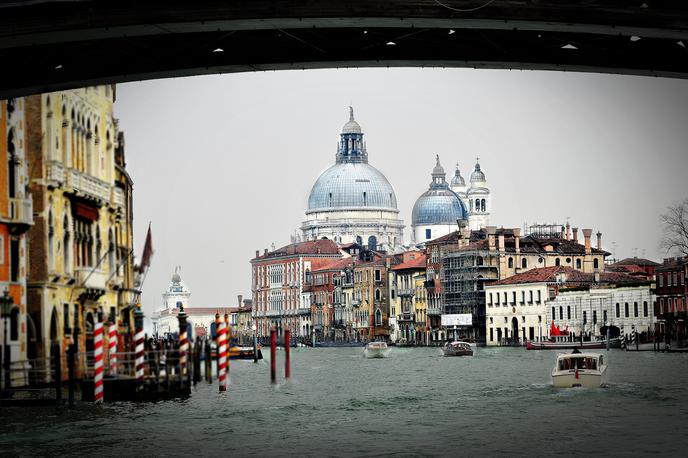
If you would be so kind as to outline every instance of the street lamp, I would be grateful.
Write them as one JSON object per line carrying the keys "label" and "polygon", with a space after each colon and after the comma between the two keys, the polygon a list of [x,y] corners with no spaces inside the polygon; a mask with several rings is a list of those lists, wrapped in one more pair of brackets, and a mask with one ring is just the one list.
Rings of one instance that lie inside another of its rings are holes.
{"label": "street lamp", "polygon": [[2,297],[0,297],[0,314],[4,321],[3,344],[3,364],[5,376],[4,375],[5,385],[5,389],[10,389],[10,359],[11,357],[8,344],[8,327],[7,323],[11,313],[11,310],[14,304],[13,300],[9,295],[8,289],[5,289]]}

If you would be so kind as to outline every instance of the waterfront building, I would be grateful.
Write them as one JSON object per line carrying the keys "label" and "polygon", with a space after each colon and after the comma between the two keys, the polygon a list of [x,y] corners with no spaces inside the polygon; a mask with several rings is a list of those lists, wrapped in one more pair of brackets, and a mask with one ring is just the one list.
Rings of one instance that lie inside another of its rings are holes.
{"label": "waterfront building", "polygon": [[[104,85],[27,97],[26,102],[26,154],[31,165],[29,189],[33,197],[35,223],[29,232],[30,260],[27,299],[28,310],[35,325],[39,343],[35,356],[45,358],[49,357],[51,343],[59,343],[63,349],[71,342],[76,343],[81,353],[93,351],[93,327],[97,320],[119,321],[121,341],[126,344],[130,339],[122,339],[122,333],[132,328],[132,313],[138,294],[133,277],[131,181],[121,173],[124,166],[123,137],[119,131],[113,112],[115,97],[114,86]],[[118,148],[120,157],[119,170],[115,152]],[[78,363],[83,367],[85,358]]]}
{"label": "waterfront building", "polygon": [[[441,284],[443,313],[463,315],[470,324],[459,330],[465,337],[479,341],[485,341],[485,285],[537,267],[566,266],[588,273],[604,270],[604,259],[609,253],[601,249],[601,233],[598,237],[598,248],[592,248],[590,241],[592,229],[583,229],[585,244],[579,244],[577,228],[573,228],[573,233],[557,225],[535,225],[529,227],[528,234],[522,237],[519,228],[508,229],[491,226],[477,231],[462,230],[451,236],[446,236],[439,244],[427,243],[430,255],[441,256],[441,272],[439,277]],[[451,239],[455,241],[454,245],[450,244]]]}
{"label": "waterfront building", "polygon": [[354,306],[355,327],[357,340],[362,341],[389,340],[389,313],[388,272],[391,266],[392,257],[378,255],[374,260],[357,263],[353,265],[353,291],[354,297],[352,302]]}
{"label": "waterfront building", "polygon": [[403,222],[399,217],[396,197],[393,187],[382,173],[368,163],[368,154],[361,127],[354,118],[353,108],[350,108],[349,121],[343,126],[335,157],[335,163],[320,175],[313,186],[308,199],[306,218],[301,227],[304,239],[311,240],[326,238],[341,244],[355,242],[372,250],[392,251],[403,243]]}
{"label": "waterfront building", "polygon": [[[606,326],[610,326],[610,333],[614,338],[625,332],[629,333],[634,326],[637,332],[646,331],[653,322],[649,282],[621,273],[611,272],[585,273],[570,267],[554,266],[532,269],[485,286],[487,345],[523,345],[526,340],[539,341],[550,337],[551,326],[555,325],[562,331],[567,329],[574,336],[584,334],[588,337],[606,335]],[[629,303],[633,304],[629,313]]]}
{"label": "waterfront building", "polygon": [[456,192],[451,189],[445,179],[446,175],[444,169],[440,163],[438,155],[432,173],[432,180],[427,191],[422,194],[415,202],[412,213],[412,243],[421,246],[426,242],[446,235],[459,229],[459,225],[467,226],[469,215],[465,204]]}
{"label": "waterfront building", "polygon": [[427,345],[431,342],[428,319],[427,292],[425,287],[426,275],[426,258],[424,252],[413,251],[402,253],[403,260],[391,268],[391,277],[393,275],[395,296],[391,309],[395,319],[395,323],[398,328],[397,334],[399,342],[414,345]]}
{"label": "waterfront building", "polygon": [[346,325],[343,318],[342,293],[342,286],[345,269],[353,264],[353,258],[347,256],[346,258],[333,260],[307,273],[305,278],[303,290],[311,293],[311,317],[312,329],[318,341],[329,341],[344,340],[346,335]]}
{"label": "waterfront building", "polygon": [[[2,368],[2,387],[27,385],[30,365],[28,359],[36,357],[35,342],[37,338],[35,323],[27,312],[27,300],[26,281],[28,264],[27,259],[28,246],[26,234],[33,224],[33,199],[27,192],[28,176],[26,149],[26,98],[17,98],[0,102],[0,153],[3,159],[0,163],[0,295],[7,293],[11,302],[8,316],[1,317],[0,328],[0,359],[3,363]],[[10,372],[9,383],[5,380],[7,368]],[[6,366],[5,357],[10,357]]]}
{"label": "waterfront building", "polygon": [[608,326],[610,337],[624,336],[626,340],[630,339],[634,331],[642,337],[654,332],[655,324],[655,317],[653,313],[653,296],[649,281],[639,282],[637,278],[623,274],[608,272],[594,274],[577,274],[583,278],[588,277],[587,281],[577,281],[573,279],[563,279],[578,285],[567,288],[559,288],[555,297],[547,303],[547,318],[549,325],[553,324],[560,329],[568,329],[574,339],[581,335],[586,341],[595,337],[606,338]]}
{"label": "waterfront building", "polygon": [[257,250],[255,257],[251,260],[252,272],[252,293],[254,317],[259,338],[269,336],[269,329],[274,326],[280,336],[287,325],[294,336],[310,336],[312,323],[311,317],[312,311],[311,292],[304,290],[304,282],[307,274],[335,260],[343,257],[343,253],[334,241],[326,239],[320,239],[295,243],[270,251],[266,249],[262,255]]}
{"label": "waterfront building", "polygon": [[656,302],[657,332],[663,336],[666,342],[682,346],[688,342],[688,329],[686,325],[688,304],[688,287],[687,283],[688,273],[688,257],[674,257],[664,259],[662,264],[655,268]]}

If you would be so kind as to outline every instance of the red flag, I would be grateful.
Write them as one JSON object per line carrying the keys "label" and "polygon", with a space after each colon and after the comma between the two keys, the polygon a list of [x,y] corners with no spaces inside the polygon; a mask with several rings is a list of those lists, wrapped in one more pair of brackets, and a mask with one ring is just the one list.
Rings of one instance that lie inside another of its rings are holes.
{"label": "red flag", "polygon": [[138,272],[143,273],[150,265],[151,260],[154,253],[152,243],[152,238],[151,225],[149,222],[149,226],[147,234],[144,245],[141,261],[138,267]]}

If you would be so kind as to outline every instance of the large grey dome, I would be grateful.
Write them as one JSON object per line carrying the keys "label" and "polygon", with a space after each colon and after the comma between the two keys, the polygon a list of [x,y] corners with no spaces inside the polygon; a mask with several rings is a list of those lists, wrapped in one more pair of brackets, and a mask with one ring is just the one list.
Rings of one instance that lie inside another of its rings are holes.
{"label": "large grey dome", "polygon": [[353,208],[358,209],[381,209],[397,211],[397,202],[393,188],[384,175],[372,166],[364,162],[353,163],[349,162],[335,164],[322,173],[313,186],[308,201],[308,209],[306,213],[331,209]]}

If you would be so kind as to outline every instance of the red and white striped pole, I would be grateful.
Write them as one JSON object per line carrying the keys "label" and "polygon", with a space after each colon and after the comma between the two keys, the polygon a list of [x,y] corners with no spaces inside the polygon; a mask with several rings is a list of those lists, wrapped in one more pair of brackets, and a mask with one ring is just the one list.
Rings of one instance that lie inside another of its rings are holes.
{"label": "red and white striped pole", "polygon": [[143,313],[140,307],[140,304],[137,304],[137,308],[134,313],[135,325],[135,334],[134,338],[135,346],[135,374],[138,384],[138,389],[142,391],[144,384],[144,362],[145,358],[144,345],[145,336],[143,326]]}
{"label": "red and white striped pole", "polygon": [[218,314],[217,338],[218,346],[218,369],[219,391],[222,392],[226,391],[227,387],[226,371],[227,357],[226,332],[226,326],[224,322],[220,320]]}
{"label": "red and white striped pole", "polygon": [[180,310],[178,314],[179,328],[180,328],[179,335],[180,368],[180,381],[182,385],[186,379],[187,369],[187,362],[189,345],[187,332],[188,328],[187,323],[187,315],[184,310],[183,306],[180,306]]}
{"label": "red and white striped pole", "polygon": [[226,369],[227,379],[229,378],[230,372],[230,367],[231,345],[231,328],[229,320],[229,316],[226,312],[224,316],[225,321],[226,331],[226,338],[225,338],[227,350],[226,351]]}
{"label": "red and white striped pole", "polygon": [[108,349],[109,369],[110,375],[115,376],[117,375],[117,326],[114,321],[111,321],[109,325],[108,338]]}
{"label": "red and white striped pole", "polygon": [[103,403],[103,324],[98,317],[98,321],[94,325],[94,355],[95,359],[94,374],[94,401],[97,403]]}

